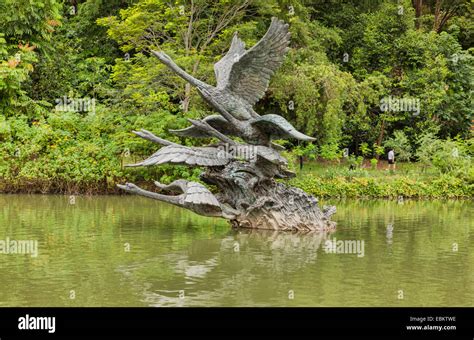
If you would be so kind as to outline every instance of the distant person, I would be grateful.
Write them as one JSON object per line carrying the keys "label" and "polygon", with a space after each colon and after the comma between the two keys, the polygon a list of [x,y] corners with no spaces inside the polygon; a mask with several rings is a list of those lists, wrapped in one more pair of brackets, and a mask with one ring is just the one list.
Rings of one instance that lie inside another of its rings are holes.
{"label": "distant person", "polygon": [[395,170],[395,157],[394,150],[392,149],[390,149],[388,153],[388,159],[389,169],[391,169]]}

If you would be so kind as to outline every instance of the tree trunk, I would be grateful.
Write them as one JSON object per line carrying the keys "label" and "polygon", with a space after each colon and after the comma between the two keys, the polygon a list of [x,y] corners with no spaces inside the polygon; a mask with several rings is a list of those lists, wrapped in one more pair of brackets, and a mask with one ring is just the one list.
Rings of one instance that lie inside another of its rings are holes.
{"label": "tree trunk", "polygon": [[421,24],[422,8],[423,5],[422,4],[423,0],[413,0],[413,5],[415,9],[415,18],[416,16],[415,25],[416,29],[420,29],[421,28]]}
{"label": "tree trunk", "polygon": [[[191,85],[188,83],[186,83],[185,88],[185,95],[182,104],[182,108],[184,112],[188,112],[189,110],[190,101],[191,97]],[[191,75],[195,75],[197,71],[199,64],[199,60],[197,60],[193,66],[192,72]]]}
{"label": "tree trunk", "polygon": [[[379,135],[377,142],[377,146],[381,146],[383,140],[384,132],[384,120],[382,120],[381,125],[381,127]],[[376,159],[379,160],[380,156],[379,154],[376,154]]]}
{"label": "tree trunk", "polygon": [[442,0],[436,0],[434,13],[433,30],[437,32],[438,30],[440,19],[441,8],[441,4]]}

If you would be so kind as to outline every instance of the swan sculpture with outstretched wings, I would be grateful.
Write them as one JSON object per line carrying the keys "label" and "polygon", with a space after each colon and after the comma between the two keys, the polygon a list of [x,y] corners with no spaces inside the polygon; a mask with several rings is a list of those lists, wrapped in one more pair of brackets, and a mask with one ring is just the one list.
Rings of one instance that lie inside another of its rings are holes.
{"label": "swan sculpture with outstretched wings", "polygon": [[[245,50],[245,45],[235,32],[231,46],[226,55],[218,62],[214,66],[218,89],[227,91],[243,100],[251,106],[257,103],[264,95],[267,89],[272,75],[280,66],[288,49],[290,38],[290,34],[288,31],[288,24],[273,17],[270,27],[262,39],[254,46],[250,50]],[[250,108],[249,113],[255,119],[258,115]]]}
{"label": "swan sculpture with outstretched wings", "polygon": [[[280,66],[289,47],[290,35],[287,24],[273,17],[268,30],[257,44],[247,50],[243,41],[235,33],[229,50],[214,66],[217,86],[209,85],[187,73],[163,52],[151,51],[159,60],[178,75],[197,88],[198,92],[219,114],[210,115],[200,120],[188,119],[192,126],[183,129],[170,131],[181,137],[213,137],[219,140],[217,144],[196,147],[181,145],[156,136],[151,132],[143,129],[133,133],[162,146],[154,154],[140,162],[128,166],[149,166],[167,164],[205,168],[199,179],[205,184],[212,185],[212,192],[201,183],[183,180],[178,180],[167,185],[155,182],[160,192],[147,191],[131,183],[118,186],[123,190],[183,207],[201,215],[222,217],[230,220],[233,226],[281,230],[325,230],[335,225],[328,218],[335,212],[335,208],[330,207],[321,212],[317,205],[317,199],[299,189],[288,187],[274,178],[290,178],[296,175],[287,169],[288,162],[279,152],[283,147],[271,142],[275,139],[295,138],[301,140],[311,140],[315,139],[298,131],[284,118],[275,114],[258,115],[252,107],[265,95],[271,77]],[[229,136],[240,137],[240,141]]]}
{"label": "swan sculpture with outstretched wings", "polygon": [[[284,118],[274,114],[260,116],[254,111],[253,107],[264,95],[268,87],[271,77],[280,66],[289,47],[290,35],[287,24],[273,17],[271,24],[265,35],[257,44],[246,51],[244,42],[235,33],[232,40],[231,47],[222,59],[214,65],[217,87],[207,84],[191,76],[173,62],[171,58],[163,52],[151,51],[155,56],[177,74],[197,88],[202,97],[223,116],[214,115],[208,117],[203,120],[217,130],[225,134],[240,137],[250,144],[270,145],[271,139],[288,138],[295,138],[301,140],[313,140],[313,138],[300,133]],[[184,129],[171,131],[178,135],[189,137],[209,137],[209,134],[195,126]]]}

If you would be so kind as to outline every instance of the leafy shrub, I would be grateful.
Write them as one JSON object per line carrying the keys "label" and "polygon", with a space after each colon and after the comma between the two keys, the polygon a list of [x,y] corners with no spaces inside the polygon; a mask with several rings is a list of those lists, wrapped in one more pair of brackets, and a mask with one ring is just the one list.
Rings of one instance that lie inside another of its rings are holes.
{"label": "leafy shrub", "polygon": [[378,160],[375,158],[373,158],[370,160],[371,166],[372,169],[376,169],[377,168]]}
{"label": "leafy shrub", "polygon": [[300,188],[317,197],[341,197],[364,198],[395,198],[399,196],[410,198],[437,198],[441,199],[450,198],[468,198],[474,196],[474,184],[460,178],[449,175],[443,175],[435,179],[428,179],[425,181],[416,180],[408,177],[380,178],[363,177],[364,173],[359,177],[345,176],[341,176],[331,175],[322,177],[320,176],[308,175],[303,178],[296,178],[291,180],[290,184]]}
{"label": "leafy shrub", "polygon": [[321,146],[320,149],[319,153],[320,157],[326,160],[334,160],[339,159],[340,155],[340,152],[337,143],[329,143]]}
{"label": "leafy shrub", "polygon": [[408,138],[403,131],[398,130],[394,132],[393,136],[386,140],[384,144],[385,148],[392,149],[394,150],[397,160],[402,161],[409,161],[412,156],[412,148]]}
{"label": "leafy shrub", "polygon": [[368,144],[369,143],[364,142],[360,144],[360,150],[363,156],[366,157],[370,155],[371,154],[371,150]]}
{"label": "leafy shrub", "polygon": [[418,141],[419,145],[416,155],[425,167],[434,167],[441,173],[449,173],[467,177],[469,177],[472,167],[472,160],[469,154],[470,145],[472,145],[472,141],[463,142],[461,139],[453,140],[442,140],[437,138],[434,133],[426,133],[420,137]]}

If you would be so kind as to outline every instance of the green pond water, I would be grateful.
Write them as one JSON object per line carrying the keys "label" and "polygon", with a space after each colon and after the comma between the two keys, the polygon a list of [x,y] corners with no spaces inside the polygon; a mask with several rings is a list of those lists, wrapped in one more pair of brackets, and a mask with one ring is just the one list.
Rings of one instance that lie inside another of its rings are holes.
{"label": "green pond water", "polygon": [[[406,201],[402,204],[392,201],[329,201],[339,209],[334,218],[338,222],[337,231],[331,235],[279,233],[264,231],[231,230],[226,221],[201,217],[185,210],[145,198],[126,196],[75,197],[75,202],[66,196],[0,195],[0,240],[30,240],[38,242],[38,256],[3,251],[0,255],[0,306],[474,306],[474,203],[470,201]],[[325,241],[334,239],[359,241],[359,253],[326,253]]]}

